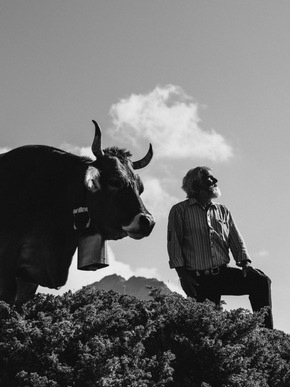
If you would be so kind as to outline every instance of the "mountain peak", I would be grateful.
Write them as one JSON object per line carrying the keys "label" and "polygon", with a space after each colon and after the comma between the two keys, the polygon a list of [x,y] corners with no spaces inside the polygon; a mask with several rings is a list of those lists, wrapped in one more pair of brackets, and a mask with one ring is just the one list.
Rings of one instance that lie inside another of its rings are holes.
{"label": "mountain peak", "polygon": [[112,274],[103,278],[99,281],[95,282],[89,286],[93,287],[100,290],[105,290],[107,291],[112,290],[117,292],[121,294],[127,294],[136,297],[141,300],[150,300],[150,294],[151,289],[155,287],[160,288],[167,294],[171,293],[170,289],[163,282],[158,280],[154,278],[149,278],[132,276],[127,281],[123,277],[116,274]]}

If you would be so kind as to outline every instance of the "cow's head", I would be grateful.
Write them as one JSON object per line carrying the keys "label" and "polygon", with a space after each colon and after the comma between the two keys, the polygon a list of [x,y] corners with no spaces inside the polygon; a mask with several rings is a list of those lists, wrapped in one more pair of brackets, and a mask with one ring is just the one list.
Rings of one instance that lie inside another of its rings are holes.
{"label": "cow's head", "polygon": [[95,125],[95,137],[92,146],[92,150],[97,159],[89,165],[86,173],[85,182],[88,192],[88,205],[91,219],[98,231],[106,239],[120,239],[126,236],[136,239],[140,239],[150,234],[155,223],[153,216],[148,212],[143,203],[140,196],[144,189],[141,178],[133,171],[144,167],[150,162],[153,155],[152,147],[150,143],[148,154],[142,159],[134,162],[130,160],[131,155],[128,151],[114,147],[103,150],[101,146],[101,131],[97,123],[93,121]]}

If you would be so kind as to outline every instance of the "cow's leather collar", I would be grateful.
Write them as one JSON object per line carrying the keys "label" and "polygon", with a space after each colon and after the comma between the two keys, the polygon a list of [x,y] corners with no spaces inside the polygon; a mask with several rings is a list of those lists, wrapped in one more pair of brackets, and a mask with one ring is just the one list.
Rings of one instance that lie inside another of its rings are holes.
{"label": "cow's leather collar", "polygon": [[90,227],[91,221],[88,209],[88,207],[84,206],[79,206],[81,207],[74,208],[73,212],[74,222],[74,226],[73,226],[75,230],[82,230],[86,229]]}

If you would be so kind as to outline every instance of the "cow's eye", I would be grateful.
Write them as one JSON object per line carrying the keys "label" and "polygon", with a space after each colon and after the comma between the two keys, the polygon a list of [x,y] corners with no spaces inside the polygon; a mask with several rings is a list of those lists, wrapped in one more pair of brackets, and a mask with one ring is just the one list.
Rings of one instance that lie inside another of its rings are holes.
{"label": "cow's eye", "polygon": [[108,188],[114,190],[120,190],[124,185],[123,181],[116,179],[112,179],[108,180]]}

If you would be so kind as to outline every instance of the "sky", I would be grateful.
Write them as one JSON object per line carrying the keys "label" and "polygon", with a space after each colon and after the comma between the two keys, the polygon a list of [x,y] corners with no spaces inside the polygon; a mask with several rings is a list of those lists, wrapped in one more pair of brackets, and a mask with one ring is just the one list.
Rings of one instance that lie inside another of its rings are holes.
{"label": "sky", "polygon": [[[78,154],[89,154],[94,132],[92,119],[97,120],[103,131],[102,147],[115,146],[129,148],[135,161],[144,156],[151,141],[155,154],[150,164],[139,172],[145,186],[143,201],[156,220],[156,225],[149,237],[138,241],[128,238],[108,243],[110,267],[94,272],[77,271],[74,257],[67,284],[56,295],[70,289],[74,291],[107,275],[117,274],[127,278],[134,276],[154,277],[165,282],[171,289],[182,293],[175,270],[169,269],[166,245],[166,233],[168,213],[173,204],[186,198],[181,188],[181,180],[189,169],[199,165],[210,166],[223,194],[218,201],[230,209],[245,241],[254,266],[264,271],[272,280],[274,326],[290,334],[290,253],[288,245],[290,238],[289,215],[290,179],[288,175],[290,160],[289,144],[290,100],[290,1],[248,0],[158,0],[152,1],[120,0],[0,0],[0,153],[27,144],[44,144],[68,150]],[[227,309],[242,307],[251,309],[247,296],[237,297],[224,297]]]}

